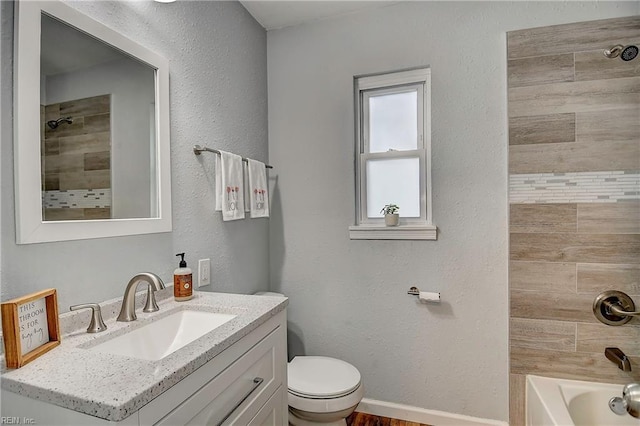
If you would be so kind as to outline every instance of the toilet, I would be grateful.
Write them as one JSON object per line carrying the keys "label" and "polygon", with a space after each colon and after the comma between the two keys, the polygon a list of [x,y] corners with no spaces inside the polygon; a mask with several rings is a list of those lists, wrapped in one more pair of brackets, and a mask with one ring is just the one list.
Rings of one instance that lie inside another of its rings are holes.
{"label": "toilet", "polygon": [[[321,356],[296,356],[288,363],[288,390],[289,424],[296,426],[327,425],[346,425],[346,419],[355,409],[363,397],[363,389],[360,372],[352,365],[342,360]],[[260,292],[255,295],[285,297],[281,293],[265,292]]]}

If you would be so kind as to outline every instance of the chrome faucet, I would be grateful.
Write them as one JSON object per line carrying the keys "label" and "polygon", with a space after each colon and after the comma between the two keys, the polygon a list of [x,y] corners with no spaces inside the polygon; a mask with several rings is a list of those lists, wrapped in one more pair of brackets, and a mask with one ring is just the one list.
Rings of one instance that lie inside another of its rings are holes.
{"label": "chrome faucet", "polygon": [[631,364],[629,359],[623,351],[618,348],[613,347],[609,347],[605,349],[605,355],[607,359],[608,359],[617,365],[620,370],[627,372],[631,371]]}
{"label": "chrome faucet", "polygon": [[134,321],[137,317],[135,313],[135,294],[137,287],[140,282],[145,282],[147,285],[147,300],[142,312],[154,312],[160,310],[156,302],[154,293],[165,288],[163,281],[156,274],[146,272],[135,275],[129,282],[126,287],[123,299],[121,310],[119,315],[117,321],[125,322]]}

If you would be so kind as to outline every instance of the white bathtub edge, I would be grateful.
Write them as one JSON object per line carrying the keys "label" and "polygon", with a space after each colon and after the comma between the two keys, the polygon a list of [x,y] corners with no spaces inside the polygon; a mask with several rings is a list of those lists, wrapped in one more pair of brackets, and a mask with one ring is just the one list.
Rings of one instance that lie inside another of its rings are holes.
{"label": "white bathtub edge", "polygon": [[356,411],[364,413],[407,421],[444,426],[508,426],[508,422],[480,418],[411,406],[402,404],[363,398],[359,405],[357,406]]}
{"label": "white bathtub edge", "polygon": [[[558,383],[558,379],[532,375],[526,375],[526,425],[531,426],[554,425],[564,425],[568,426],[574,424],[564,406],[564,400]],[[560,414],[561,418],[554,418]]]}
{"label": "white bathtub edge", "polygon": [[[596,406],[593,402],[589,402],[590,408],[594,406],[599,407],[599,412],[591,415],[597,415],[601,418],[598,424],[631,424],[627,422],[618,422],[619,417],[612,414],[607,407],[607,403],[610,397],[621,393],[622,385],[610,383],[590,382],[579,380],[554,378],[532,375],[526,375],[526,426],[539,426],[560,425],[565,426],[574,425],[569,408],[575,398],[589,393],[606,391],[603,399],[598,401]],[[634,421],[633,425],[640,426],[640,422]],[[577,412],[583,413],[584,409]],[[604,415],[607,420],[602,420]]]}

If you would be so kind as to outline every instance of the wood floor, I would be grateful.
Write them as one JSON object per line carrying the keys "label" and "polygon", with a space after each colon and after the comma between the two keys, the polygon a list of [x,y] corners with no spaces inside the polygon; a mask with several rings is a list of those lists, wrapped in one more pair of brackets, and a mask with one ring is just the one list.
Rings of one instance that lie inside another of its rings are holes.
{"label": "wood floor", "polygon": [[413,422],[377,416],[369,414],[354,412],[346,420],[348,426],[430,426],[424,424]]}

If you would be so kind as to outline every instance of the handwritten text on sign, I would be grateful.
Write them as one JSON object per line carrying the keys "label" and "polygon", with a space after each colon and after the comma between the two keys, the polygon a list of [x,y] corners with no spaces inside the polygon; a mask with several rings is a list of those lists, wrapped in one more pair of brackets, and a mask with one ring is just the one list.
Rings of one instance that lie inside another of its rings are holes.
{"label": "handwritten text on sign", "polygon": [[18,306],[18,319],[20,332],[21,352],[21,356],[44,344],[49,342],[49,335],[47,321],[47,312],[45,302],[45,297],[37,300],[23,304]]}

